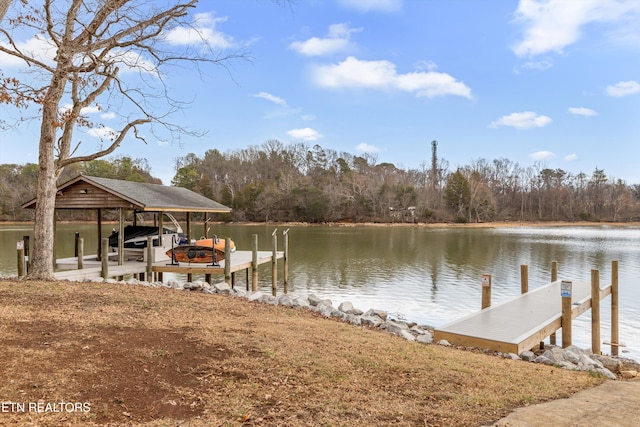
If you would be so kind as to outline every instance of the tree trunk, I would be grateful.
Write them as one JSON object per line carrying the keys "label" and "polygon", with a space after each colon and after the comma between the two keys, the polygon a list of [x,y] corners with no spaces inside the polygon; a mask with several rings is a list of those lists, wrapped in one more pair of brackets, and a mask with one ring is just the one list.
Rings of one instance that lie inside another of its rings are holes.
{"label": "tree trunk", "polygon": [[60,73],[53,76],[52,83],[47,92],[42,105],[42,118],[39,148],[39,166],[36,209],[35,210],[34,233],[34,248],[31,261],[31,270],[28,275],[28,279],[41,280],[53,280],[54,252],[55,236],[54,223],[55,207],[57,188],[57,180],[62,170],[57,167],[55,159],[55,151],[56,133],[58,126],[58,107],[65,85],[65,78]]}

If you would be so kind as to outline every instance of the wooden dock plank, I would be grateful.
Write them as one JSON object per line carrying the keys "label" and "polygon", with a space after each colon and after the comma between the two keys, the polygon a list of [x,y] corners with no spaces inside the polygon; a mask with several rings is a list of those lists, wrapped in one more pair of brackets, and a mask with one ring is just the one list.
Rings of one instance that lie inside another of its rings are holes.
{"label": "wooden dock plank", "polygon": [[[535,290],[519,296],[509,301],[485,309],[448,324],[435,330],[434,335],[435,340],[445,339],[453,344],[469,346],[519,354],[525,350],[531,349],[539,342],[561,327],[561,302],[560,281],[555,281]],[[574,306],[571,313],[574,318],[591,307],[591,285],[587,282],[579,282],[573,281],[572,293]],[[600,291],[600,300],[610,294],[610,287]]]}
{"label": "wooden dock plank", "polygon": [[[68,258],[57,260],[57,266],[61,270],[53,274],[59,280],[83,280],[101,277],[101,261],[95,261],[96,255],[83,256],[85,268],[77,270],[77,258]],[[188,263],[170,264],[169,260],[153,263],[152,268],[153,272],[167,272],[181,274],[200,274],[225,275],[225,261],[220,261],[219,266],[213,267],[206,264]],[[126,261],[121,265],[110,262],[108,268],[108,277],[117,277],[126,275],[146,273],[147,262],[131,261]],[[253,256],[251,251],[234,251],[230,257],[231,261],[230,272],[235,272],[251,268]],[[273,251],[258,251],[258,265],[272,262]],[[276,252],[276,259],[284,258],[284,252]]]}

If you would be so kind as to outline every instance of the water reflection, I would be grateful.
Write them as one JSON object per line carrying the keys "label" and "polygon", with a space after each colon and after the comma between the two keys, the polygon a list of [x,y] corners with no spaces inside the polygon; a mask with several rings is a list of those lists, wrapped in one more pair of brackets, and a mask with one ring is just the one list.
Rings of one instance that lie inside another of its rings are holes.
{"label": "water reflection", "polygon": [[[313,293],[332,300],[336,305],[343,301],[350,301],[363,310],[370,308],[384,309],[405,319],[435,326],[439,326],[479,310],[481,299],[481,274],[492,274],[492,297],[494,305],[507,300],[520,293],[520,264],[529,265],[529,290],[549,283],[552,261],[559,261],[559,279],[589,280],[591,269],[599,269],[601,285],[610,283],[611,260],[620,261],[620,333],[634,355],[640,347],[640,319],[638,278],[640,274],[639,251],[640,227],[569,227],[467,228],[383,227],[279,226],[278,237],[282,243],[282,231],[289,227],[290,255],[290,293],[303,296]],[[258,234],[259,250],[270,250],[274,226],[217,225],[210,231],[221,237],[231,236],[240,250],[251,250],[252,234]],[[15,242],[31,232],[28,226],[0,226],[0,274],[15,274]],[[59,244],[57,249],[60,256],[73,256],[73,235],[77,230],[84,237],[86,252],[98,247],[95,225],[62,224],[58,228]],[[576,320],[575,342],[590,346],[589,326],[590,318],[587,313]],[[270,266],[261,266],[259,273],[261,289],[270,293]],[[607,298],[602,305],[602,336],[607,338],[610,316]],[[196,224],[193,228],[193,235],[198,237],[205,233]],[[107,236],[113,225],[105,225],[103,234]],[[278,277],[282,277],[281,264]]]}

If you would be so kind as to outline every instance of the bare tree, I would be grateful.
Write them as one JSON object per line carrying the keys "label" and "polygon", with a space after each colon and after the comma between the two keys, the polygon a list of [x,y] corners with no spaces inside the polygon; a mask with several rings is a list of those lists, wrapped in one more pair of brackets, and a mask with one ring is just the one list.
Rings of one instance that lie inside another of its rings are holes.
{"label": "bare tree", "polygon": [[0,21],[1,23],[11,3],[11,0],[0,0]]}
{"label": "bare tree", "polygon": [[[77,162],[92,160],[110,154],[130,135],[144,142],[143,133],[159,131],[165,132],[171,137],[178,138],[183,129],[168,122],[166,116],[185,106],[172,99],[163,83],[164,71],[169,65],[219,63],[237,55],[217,56],[189,13],[197,5],[197,0],[166,0],[150,2],[142,0],[33,0],[26,3],[0,30],[0,52],[19,58],[33,71],[21,74],[19,79],[5,80],[5,90],[23,103],[36,104],[40,111],[39,167],[34,232],[35,242],[29,279],[51,279],[53,275],[54,218],[57,180],[65,167]],[[78,128],[103,132],[102,144],[94,153],[78,155],[81,142],[73,132]],[[101,123],[93,122],[87,112],[91,109],[105,111],[117,105],[120,123],[113,131]],[[177,48],[169,43],[170,31],[182,27],[199,37],[197,47],[193,44]],[[49,55],[28,51],[13,35],[26,33],[49,46]],[[7,1],[0,0],[3,7]]]}

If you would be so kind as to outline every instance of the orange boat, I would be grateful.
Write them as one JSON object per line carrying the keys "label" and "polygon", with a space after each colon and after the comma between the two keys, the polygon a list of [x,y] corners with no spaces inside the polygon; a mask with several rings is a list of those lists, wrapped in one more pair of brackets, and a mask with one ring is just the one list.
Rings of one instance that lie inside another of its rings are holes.
{"label": "orange boat", "polygon": [[183,245],[181,246],[177,246],[167,251],[166,254],[174,262],[197,263],[208,263],[212,265],[217,265],[218,262],[224,260],[225,256],[224,251],[220,251],[219,249],[205,246]]}
{"label": "orange boat", "polygon": [[[221,239],[216,236],[212,238],[202,239],[196,241],[193,245],[200,246],[209,247],[209,248],[213,247],[216,249],[225,252],[225,240]],[[230,253],[236,251],[235,244],[232,239],[230,242]]]}

